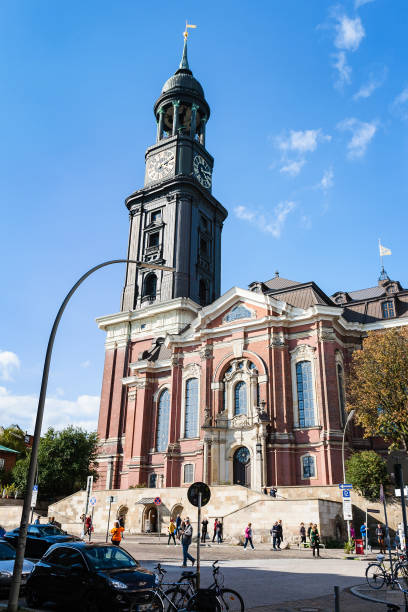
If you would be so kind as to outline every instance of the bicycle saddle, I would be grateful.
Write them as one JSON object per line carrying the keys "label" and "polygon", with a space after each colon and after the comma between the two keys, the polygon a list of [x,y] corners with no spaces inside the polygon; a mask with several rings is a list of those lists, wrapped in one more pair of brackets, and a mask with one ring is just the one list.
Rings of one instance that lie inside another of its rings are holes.
{"label": "bicycle saddle", "polygon": [[190,578],[195,577],[197,576],[197,572],[189,571],[184,571],[181,573],[181,577],[186,578]]}
{"label": "bicycle saddle", "polygon": [[383,561],[385,557],[386,556],[382,554],[378,554],[377,557],[376,557],[379,562]]}

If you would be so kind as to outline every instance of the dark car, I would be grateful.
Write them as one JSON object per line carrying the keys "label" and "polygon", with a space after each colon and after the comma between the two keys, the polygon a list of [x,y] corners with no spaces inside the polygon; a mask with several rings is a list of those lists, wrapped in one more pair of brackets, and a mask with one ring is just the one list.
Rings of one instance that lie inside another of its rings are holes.
{"label": "dark car", "polygon": [[125,549],[109,544],[77,542],[69,544],[57,544],[51,547],[44,556],[36,565],[27,582],[26,589],[26,598],[28,606],[36,608],[46,601],[56,602],[59,611],[63,605],[70,610],[80,610],[84,612],[125,611],[139,612],[144,611],[162,611],[161,600],[155,600],[151,591],[158,580],[155,574],[145,569]]}
{"label": "dark car", "polygon": [[[25,556],[29,558],[40,559],[51,545],[58,543],[72,541],[79,541],[80,539],[73,535],[68,534],[52,524],[46,524],[42,525],[28,525]],[[6,533],[3,537],[8,542],[15,548],[17,547],[19,532],[19,528],[17,528],[12,531]]]}
{"label": "dark car", "polygon": [[[0,591],[5,591],[10,588],[16,555],[15,549],[7,542],[1,539],[0,540]],[[24,559],[22,571],[21,584],[23,587],[34,566],[33,562]]]}

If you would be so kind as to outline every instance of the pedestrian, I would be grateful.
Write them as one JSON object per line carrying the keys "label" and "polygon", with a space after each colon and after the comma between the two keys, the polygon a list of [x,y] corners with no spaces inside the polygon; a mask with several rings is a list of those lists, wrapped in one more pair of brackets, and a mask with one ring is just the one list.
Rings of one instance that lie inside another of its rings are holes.
{"label": "pedestrian", "polygon": [[204,543],[205,543],[207,535],[208,525],[208,519],[204,518],[204,519],[202,522],[202,527],[201,542]]}
{"label": "pedestrian", "polygon": [[182,567],[187,567],[187,559],[191,560],[193,567],[195,563],[195,558],[188,553],[188,549],[192,541],[193,531],[189,518],[187,517],[185,520],[184,528],[181,533],[182,537],[183,557],[183,563]]}
{"label": "pedestrian", "polygon": [[38,515],[34,522],[35,526],[36,525],[40,524],[40,519]]}
{"label": "pedestrian", "polygon": [[309,540],[310,544],[311,542],[311,531],[313,527],[313,523],[309,523],[309,525],[307,531],[307,536]]}
{"label": "pedestrian", "polygon": [[268,492],[267,493],[267,488],[265,487],[263,488],[263,492],[266,496]]}
{"label": "pedestrian", "polygon": [[320,556],[319,550],[320,538],[318,529],[317,524],[314,524],[311,530],[310,535],[311,546],[313,551],[313,557],[315,558],[317,551],[317,558],[321,557]]}
{"label": "pedestrian", "polygon": [[367,546],[366,545],[368,542],[368,531],[365,523],[363,523],[360,528],[360,531],[361,537],[363,541],[363,546]]}
{"label": "pedestrian", "polygon": [[119,526],[123,528],[122,537],[122,539],[125,539],[124,535],[125,531],[125,520],[124,516],[118,516]]}
{"label": "pedestrian", "polygon": [[300,525],[299,533],[300,535],[300,543],[302,544],[306,544],[306,531],[303,521]]}
{"label": "pedestrian", "polygon": [[352,524],[350,524],[350,539],[354,542],[356,538],[355,531],[355,530]]}
{"label": "pedestrian", "polygon": [[177,536],[180,529],[181,523],[181,518],[179,514],[178,514],[175,521],[176,532],[176,536]]}
{"label": "pedestrian", "polygon": [[215,518],[214,525],[214,531],[213,535],[212,542],[214,542],[217,535],[217,530],[218,518]]}
{"label": "pedestrian", "polygon": [[396,550],[397,554],[400,551],[401,547],[401,540],[398,531],[396,531],[394,539],[394,546]]}
{"label": "pedestrian", "polygon": [[280,546],[283,541],[283,531],[282,520],[279,520],[278,523],[278,535],[277,546],[278,550],[281,550]]}
{"label": "pedestrian", "polygon": [[91,516],[87,516],[85,519],[85,528],[84,535],[91,535],[92,523],[92,521]]}
{"label": "pedestrian", "polygon": [[218,520],[216,532],[217,536],[217,543],[220,544],[222,543],[222,523],[219,521]]}
{"label": "pedestrian", "polygon": [[51,517],[50,522],[49,520],[49,524],[54,525],[56,525],[55,517]]}
{"label": "pedestrian", "polygon": [[276,498],[277,490],[276,488],[272,487],[270,489],[270,497]]}
{"label": "pedestrian", "polygon": [[119,521],[115,519],[114,523],[114,527],[113,527],[110,532],[112,535],[111,540],[112,544],[116,546],[120,546],[120,543],[122,538],[122,534],[124,530],[124,528],[120,526]]}
{"label": "pedestrian", "polygon": [[376,533],[377,539],[380,549],[380,554],[385,554],[384,537],[384,531],[380,523],[377,524]]}
{"label": "pedestrian", "polygon": [[244,549],[248,548],[247,547],[248,541],[254,551],[255,548],[252,541],[252,537],[253,533],[252,528],[252,524],[250,523],[249,522],[247,526],[245,529],[245,538]]}
{"label": "pedestrian", "polygon": [[273,550],[277,551],[277,543],[279,539],[279,528],[278,521],[275,521],[275,522],[270,532],[272,536]]}
{"label": "pedestrian", "polygon": [[170,545],[170,541],[172,538],[175,546],[176,544],[176,540],[175,536],[176,526],[173,520],[173,518],[171,518],[170,521],[168,528],[168,546]]}
{"label": "pedestrian", "polygon": [[6,531],[2,525],[0,525],[0,537],[3,537],[6,533]]}

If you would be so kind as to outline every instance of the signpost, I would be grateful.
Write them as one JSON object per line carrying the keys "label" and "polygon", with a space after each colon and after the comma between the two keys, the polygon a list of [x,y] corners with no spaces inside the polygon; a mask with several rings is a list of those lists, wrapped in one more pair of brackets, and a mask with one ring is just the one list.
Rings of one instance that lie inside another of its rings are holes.
{"label": "signpost", "polygon": [[342,492],[343,510],[343,517],[346,522],[347,520],[347,524],[348,542],[351,538],[350,533],[350,522],[353,518],[352,513],[351,494],[352,484],[346,483],[340,483],[339,487]]}
{"label": "signpost", "polygon": [[206,505],[210,501],[211,495],[211,491],[207,484],[201,482],[197,482],[190,485],[187,494],[189,502],[194,506],[198,508],[197,531],[197,589],[200,589],[200,555],[201,525],[201,507]]}
{"label": "signpost", "polygon": [[37,503],[38,491],[38,485],[34,485],[33,488],[32,493],[31,504],[31,508],[34,509]]}
{"label": "signpost", "polygon": [[92,531],[93,527],[93,524],[94,508],[96,504],[97,500],[95,496],[92,496],[89,501],[89,503],[92,507],[91,517],[91,521],[89,529],[88,538],[89,536],[89,543],[91,540]]}
{"label": "signpost", "polygon": [[89,501],[90,497],[92,493],[93,480],[93,476],[88,476],[87,479],[86,494],[86,498],[85,509],[83,515],[83,534],[85,534],[86,517],[87,517]]}
{"label": "signpost", "polygon": [[106,542],[108,541],[109,529],[110,518],[111,510],[111,504],[117,501],[117,497],[115,496],[108,496],[106,499],[108,506],[107,504],[108,511],[109,509],[108,516],[107,524],[106,537]]}
{"label": "signpost", "polygon": [[161,531],[160,514],[160,506],[162,502],[161,498],[159,496],[154,499],[154,503],[157,507],[158,516],[157,519],[158,528],[159,538],[159,544],[160,542]]}

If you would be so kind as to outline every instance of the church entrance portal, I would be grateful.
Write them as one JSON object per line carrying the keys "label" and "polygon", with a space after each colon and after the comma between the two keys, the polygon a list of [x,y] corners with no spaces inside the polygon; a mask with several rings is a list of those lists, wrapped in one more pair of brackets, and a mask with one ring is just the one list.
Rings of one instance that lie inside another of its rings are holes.
{"label": "church entrance portal", "polygon": [[157,508],[155,505],[151,505],[145,508],[144,515],[144,522],[143,531],[147,533],[153,533],[158,531],[157,520]]}
{"label": "church entrance portal", "polygon": [[233,458],[233,483],[248,487],[252,486],[251,485],[251,465],[250,454],[249,450],[245,447],[241,447],[235,451]]}

